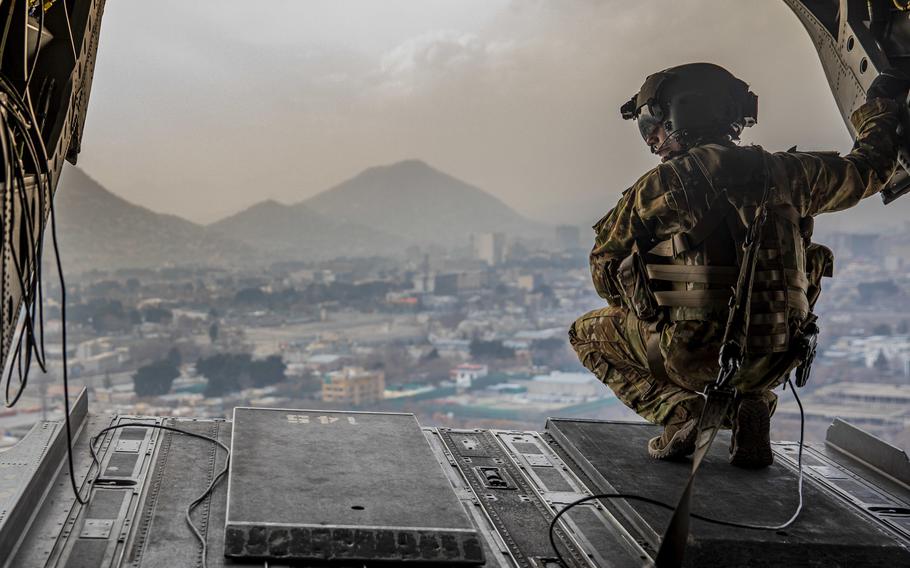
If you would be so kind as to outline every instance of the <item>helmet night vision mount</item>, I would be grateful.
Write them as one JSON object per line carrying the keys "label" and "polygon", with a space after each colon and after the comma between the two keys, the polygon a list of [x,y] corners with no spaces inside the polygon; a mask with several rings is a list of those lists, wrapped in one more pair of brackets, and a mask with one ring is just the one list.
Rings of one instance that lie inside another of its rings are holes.
{"label": "helmet night vision mount", "polygon": [[692,63],[669,68],[648,76],[638,93],[620,108],[622,117],[627,120],[636,119],[643,138],[647,140],[656,127],[662,125],[670,136],[675,137],[684,145],[712,136],[728,136],[734,140],[738,139],[743,129],[757,123],[757,96],[749,90],[748,85],[720,66],[708,63]]}

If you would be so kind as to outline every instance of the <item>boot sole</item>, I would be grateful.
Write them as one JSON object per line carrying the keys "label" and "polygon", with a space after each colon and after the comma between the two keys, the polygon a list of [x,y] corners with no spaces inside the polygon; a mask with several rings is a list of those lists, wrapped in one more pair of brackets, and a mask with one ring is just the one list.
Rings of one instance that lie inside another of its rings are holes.
{"label": "boot sole", "polygon": [[773,454],[770,443],[770,413],[765,402],[756,400],[743,400],[738,407],[736,417],[737,427],[733,439],[733,446],[730,457],[730,463],[735,466],[747,469],[758,469],[770,466],[773,462]]}
{"label": "boot sole", "polygon": [[680,460],[693,453],[695,449],[697,434],[697,420],[691,420],[677,432],[676,432],[666,447],[661,449],[656,446],[660,440],[660,435],[648,441],[648,453],[651,458],[659,460]]}

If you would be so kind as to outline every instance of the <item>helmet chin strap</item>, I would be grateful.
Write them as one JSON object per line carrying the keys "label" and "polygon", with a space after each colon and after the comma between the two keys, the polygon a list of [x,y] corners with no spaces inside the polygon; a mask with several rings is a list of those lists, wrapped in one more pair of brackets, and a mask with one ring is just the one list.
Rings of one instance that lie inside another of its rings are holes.
{"label": "helmet chin strap", "polygon": [[652,154],[658,155],[671,140],[678,140],[679,130],[674,130],[668,133],[663,142],[656,146],[650,145]]}
{"label": "helmet chin strap", "polygon": [[[652,145],[650,147],[653,154],[657,155],[663,150],[665,146],[673,140],[676,140],[680,146],[680,151],[670,155],[681,153],[695,145],[702,143],[703,141],[713,139],[713,137],[707,135],[699,137],[688,138],[689,132],[676,129],[667,134],[663,142],[656,146]],[[726,135],[726,140],[730,140],[730,135]],[[718,140],[722,137],[718,136]]]}

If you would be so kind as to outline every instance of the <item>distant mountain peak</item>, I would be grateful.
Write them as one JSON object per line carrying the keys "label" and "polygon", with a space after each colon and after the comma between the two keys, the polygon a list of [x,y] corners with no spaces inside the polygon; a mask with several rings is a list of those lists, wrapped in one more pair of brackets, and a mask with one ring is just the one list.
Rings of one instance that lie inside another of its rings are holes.
{"label": "distant mountain peak", "polygon": [[410,158],[382,166],[378,168],[393,169],[421,169],[436,170],[426,162],[417,158]]}
{"label": "distant mountain peak", "polygon": [[211,235],[202,227],[175,215],[161,214],[131,203],[108,190],[80,168],[66,166],[54,198],[61,244],[66,267],[76,272],[93,269],[111,269],[127,267],[157,267],[169,265],[228,265],[234,263],[248,263],[255,253],[242,243]]}
{"label": "distant mountain peak", "polygon": [[435,175],[455,179],[450,176],[428,164],[428,163],[422,160],[414,158],[383,165],[376,166],[365,169],[353,178],[354,179],[365,177],[369,178],[378,176],[385,177],[411,178],[418,177],[429,177]]}
{"label": "distant mountain peak", "polygon": [[278,201],[273,199],[267,199],[256,203],[247,208],[246,211],[254,210],[261,211],[274,211],[281,210],[289,208],[289,206]]}
{"label": "distant mountain peak", "polygon": [[419,159],[409,159],[386,165],[373,167],[301,203],[329,218],[373,228],[385,233],[399,236],[412,243],[434,243],[463,246],[471,233],[498,232],[515,235],[540,235],[542,226],[523,217],[490,193],[439,170]]}

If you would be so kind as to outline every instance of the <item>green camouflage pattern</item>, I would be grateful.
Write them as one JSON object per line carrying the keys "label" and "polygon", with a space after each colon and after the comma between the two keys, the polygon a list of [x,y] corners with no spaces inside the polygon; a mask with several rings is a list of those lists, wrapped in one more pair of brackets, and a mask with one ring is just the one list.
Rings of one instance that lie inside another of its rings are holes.
{"label": "green camouflage pattern", "polygon": [[[671,322],[661,330],[660,346],[670,381],[659,381],[648,371],[646,343],[649,333],[657,333],[625,307],[617,274],[619,263],[636,248],[644,249],[692,227],[708,208],[709,200],[686,189],[673,165],[665,162],[648,172],[623,194],[617,205],[595,225],[595,244],[589,259],[594,287],[610,306],[586,313],[573,324],[568,336],[582,364],[612,389],[620,400],[650,422],[663,423],[679,403],[695,397],[716,377],[719,346],[726,322],[726,309],[674,308]],[[788,151],[770,154],[748,146],[713,144],[697,146],[674,160],[683,160],[694,154],[717,185],[746,187],[741,191],[744,211],[757,201],[762,189],[755,182],[763,153],[775,180],[775,201],[792,205],[802,218],[846,209],[878,192],[893,171],[896,155],[898,116],[896,101],[876,98],[858,109],[851,119],[858,133],[853,150],[846,156],[830,153]],[[792,369],[791,358],[785,352],[748,356],[733,385],[741,392],[765,397],[773,407],[776,396],[771,392]],[[791,241],[782,241],[781,256],[797,257],[790,264],[809,273],[811,300],[817,299],[820,277],[831,268],[806,257],[806,247]],[[796,326],[806,314],[791,314],[790,326]]]}

